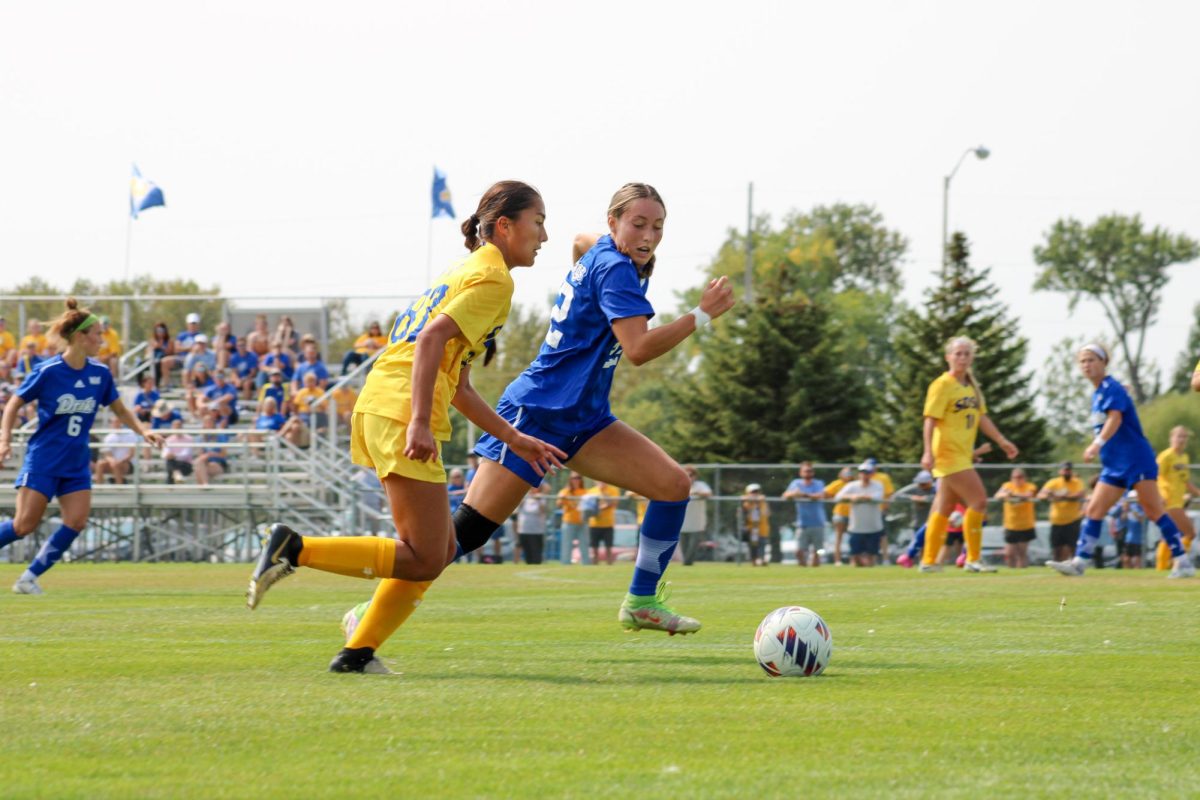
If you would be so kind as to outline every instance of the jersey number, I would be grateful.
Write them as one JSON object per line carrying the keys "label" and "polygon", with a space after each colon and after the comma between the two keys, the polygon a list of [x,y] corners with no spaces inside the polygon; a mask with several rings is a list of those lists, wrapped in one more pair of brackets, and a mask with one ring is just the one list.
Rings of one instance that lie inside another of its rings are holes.
{"label": "jersey number", "polygon": [[427,290],[413,302],[396,320],[391,331],[390,340],[393,343],[403,340],[411,343],[416,341],[417,337],[430,318],[432,310],[440,304],[447,294],[449,286],[444,284]]}
{"label": "jersey number", "polygon": [[82,425],[83,417],[80,415],[71,415],[68,419],[67,432],[69,436],[74,437],[79,436],[82,430]]}
{"label": "jersey number", "polygon": [[555,327],[555,323],[562,323],[568,315],[574,296],[574,288],[569,282],[564,281],[560,288],[559,298],[550,313],[551,323],[545,338],[546,344],[552,348],[557,348],[563,335],[563,331]]}
{"label": "jersey number", "polygon": [[966,422],[966,428],[969,430],[973,429],[975,421],[975,414],[968,414],[965,416]]}

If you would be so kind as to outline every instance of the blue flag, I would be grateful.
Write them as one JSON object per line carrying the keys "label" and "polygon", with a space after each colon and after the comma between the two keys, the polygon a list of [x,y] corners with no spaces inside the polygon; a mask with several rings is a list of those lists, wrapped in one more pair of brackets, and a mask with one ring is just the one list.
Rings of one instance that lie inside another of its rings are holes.
{"label": "blue flag", "polygon": [[135,163],[132,168],[132,174],[130,186],[130,214],[136,220],[139,212],[155,206],[165,206],[165,199],[162,191],[157,185],[141,176],[138,168]]}
{"label": "blue flag", "polygon": [[446,176],[435,167],[432,185],[432,218],[436,219],[440,216],[444,215],[454,219],[456,215],[451,202],[451,194],[446,183]]}

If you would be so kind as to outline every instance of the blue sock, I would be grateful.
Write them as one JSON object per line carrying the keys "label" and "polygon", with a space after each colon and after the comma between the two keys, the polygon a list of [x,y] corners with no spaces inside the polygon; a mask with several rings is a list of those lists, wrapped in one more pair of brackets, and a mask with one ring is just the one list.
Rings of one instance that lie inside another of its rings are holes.
{"label": "blue sock", "polygon": [[906,553],[909,559],[916,559],[919,553],[923,551],[927,525],[923,524],[916,532],[913,540],[907,548]]}
{"label": "blue sock", "polygon": [[1082,524],[1080,536],[1077,541],[1076,556],[1085,560],[1091,559],[1095,547],[1100,537],[1102,526],[1102,521],[1085,518]]}
{"label": "blue sock", "polygon": [[28,571],[35,576],[41,576],[62,558],[63,554],[67,551],[74,540],[79,536],[79,532],[63,525],[49,537],[30,564]]}
{"label": "blue sock", "polygon": [[0,548],[4,547],[20,538],[15,534],[14,525],[11,519],[0,524]]}
{"label": "blue sock", "polygon": [[1174,522],[1165,512],[1159,519],[1155,521],[1161,532],[1162,538],[1167,544],[1173,557],[1179,557],[1185,555],[1185,551],[1183,545],[1180,531]]}
{"label": "blue sock", "polygon": [[678,544],[688,500],[674,502],[654,501],[649,502],[641,528],[637,558],[629,593],[636,596],[655,595],[658,584]]}

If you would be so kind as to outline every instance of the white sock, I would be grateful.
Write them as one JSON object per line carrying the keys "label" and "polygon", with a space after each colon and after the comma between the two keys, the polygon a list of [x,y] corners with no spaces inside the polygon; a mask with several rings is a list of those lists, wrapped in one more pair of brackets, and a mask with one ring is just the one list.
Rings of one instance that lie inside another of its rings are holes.
{"label": "white sock", "polygon": [[21,576],[18,582],[32,582],[36,583],[38,576],[31,571],[32,570],[27,569]]}

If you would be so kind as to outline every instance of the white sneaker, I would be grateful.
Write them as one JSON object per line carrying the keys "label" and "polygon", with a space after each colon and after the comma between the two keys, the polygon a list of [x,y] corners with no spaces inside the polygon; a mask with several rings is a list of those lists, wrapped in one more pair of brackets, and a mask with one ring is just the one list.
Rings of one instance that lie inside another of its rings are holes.
{"label": "white sneaker", "polygon": [[997,569],[980,561],[966,561],[964,564],[964,568],[967,572],[980,573],[993,573],[997,572]]}
{"label": "white sneaker", "polygon": [[1187,578],[1194,577],[1196,573],[1196,569],[1191,559],[1186,555],[1175,558],[1173,566],[1167,578]]}
{"label": "white sneaker", "polygon": [[1069,560],[1063,561],[1046,561],[1045,565],[1054,569],[1064,575],[1078,577],[1083,576],[1086,568],[1086,562],[1081,558],[1077,556]]}
{"label": "white sneaker", "polygon": [[919,568],[919,572],[924,573],[938,573],[943,571],[942,565],[938,564],[930,564],[922,563]]}
{"label": "white sneaker", "polygon": [[12,591],[17,594],[36,595],[40,595],[44,593],[41,587],[35,581],[19,580],[12,586]]}

